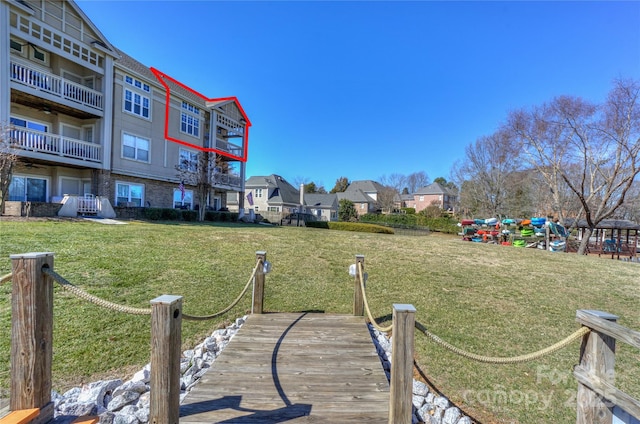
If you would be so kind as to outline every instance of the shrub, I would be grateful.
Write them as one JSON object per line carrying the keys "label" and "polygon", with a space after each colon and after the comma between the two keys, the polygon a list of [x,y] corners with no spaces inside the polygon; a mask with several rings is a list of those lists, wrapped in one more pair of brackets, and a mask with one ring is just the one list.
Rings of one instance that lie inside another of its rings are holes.
{"label": "shrub", "polygon": [[160,220],[162,217],[162,209],[160,208],[145,208],[142,214],[142,218],[154,221]]}
{"label": "shrub", "polygon": [[182,210],[181,213],[183,221],[187,221],[191,222],[196,221],[198,217],[198,211],[190,210]]}
{"label": "shrub", "polygon": [[180,216],[180,211],[176,209],[170,208],[166,208],[162,209],[162,219],[164,220],[175,221],[179,220]]}
{"label": "shrub", "polygon": [[329,229],[330,227],[328,222],[324,221],[308,221],[310,222],[306,222],[305,226],[308,227],[312,228],[316,228]]}
{"label": "shrub", "polygon": [[348,222],[328,222],[327,224],[329,229],[336,230],[348,231],[363,232],[375,233],[388,234],[394,234],[394,230],[391,228],[373,224],[362,223]]}
{"label": "shrub", "polygon": [[408,214],[412,215],[416,213],[416,212],[415,208],[407,207],[403,208],[400,209],[407,214]]}

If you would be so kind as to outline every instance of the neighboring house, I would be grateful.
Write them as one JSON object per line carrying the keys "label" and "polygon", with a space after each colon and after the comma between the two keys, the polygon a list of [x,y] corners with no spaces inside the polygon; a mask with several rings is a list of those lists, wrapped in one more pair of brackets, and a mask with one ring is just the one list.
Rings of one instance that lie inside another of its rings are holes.
{"label": "neighboring house", "polygon": [[419,189],[413,194],[413,201],[407,201],[406,206],[415,208],[416,213],[430,206],[434,205],[446,211],[453,211],[457,200],[457,196],[455,192],[435,182]]}
{"label": "neighboring house", "polygon": [[338,211],[339,207],[338,198],[335,193],[322,194],[318,193],[304,193],[304,202],[307,212],[313,214],[319,221],[338,221]]}
{"label": "neighboring house", "polygon": [[[19,159],[12,178],[8,200],[24,202],[60,202],[64,196],[97,196],[114,206],[196,208],[195,175],[204,170],[213,187],[207,195],[206,207],[217,210],[226,206],[228,192],[243,193],[247,152],[247,129],[251,124],[236,98],[207,98],[159,71],[147,67],[113,46],[109,42],[73,1],[34,1],[2,0],[0,6],[0,123],[10,123],[10,142]],[[202,151],[208,152],[206,166],[200,159]],[[242,195],[237,198],[238,208],[244,207]]]}
{"label": "neighboring house", "polygon": [[384,189],[383,185],[371,180],[352,181],[343,193],[336,193],[338,196],[338,200],[346,199],[353,202],[359,216],[369,213],[375,213],[381,210],[378,200],[378,196]]}
{"label": "neighboring house", "polygon": [[318,220],[327,221],[336,221],[338,217],[338,197],[334,194],[305,193],[297,189],[280,176],[273,174],[268,176],[252,176],[245,183],[245,201],[246,210],[251,210],[274,222],[279,220],[284,216],[290,213],[299,212],[313,214]]}
{"label": "neighboring house", "polygon": [[286,213],[297,212],[301,205],[300,192],[282,177],[278,175],[273,174],[268,176],[251,176],[245,183],[245,210],[252,210],[266,217],[266,213],[281,214]]}
{"label": "neighboring house", "polygon": [[378,210],[376,201],[368,195],[361,190],[357,189],[348,191],[336,193],[338,201],[345,199],[350,201],[353,203],[358,215],[358,216],[363,215],[369,213],[374,213]]}

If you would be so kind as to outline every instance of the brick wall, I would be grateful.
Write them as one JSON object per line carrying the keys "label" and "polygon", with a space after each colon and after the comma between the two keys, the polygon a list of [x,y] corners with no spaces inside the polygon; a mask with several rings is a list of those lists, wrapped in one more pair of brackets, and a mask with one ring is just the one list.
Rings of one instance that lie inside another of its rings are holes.
{"label": "brick wall", "polygon": [[7,201],[5,205],[4,215],[11,216],[34,217],[55,217],[62,206],[60,203],[30,202]]}

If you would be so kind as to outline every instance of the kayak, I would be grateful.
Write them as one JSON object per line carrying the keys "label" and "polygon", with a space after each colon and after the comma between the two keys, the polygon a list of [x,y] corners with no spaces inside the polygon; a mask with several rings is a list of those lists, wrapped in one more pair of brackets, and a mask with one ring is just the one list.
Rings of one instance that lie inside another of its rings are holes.
{"label": "kayak", "polygon": [[468,225],[474,225],[475,221],[472,219],[464,219],[461,221],[461,225],[465,226]]}

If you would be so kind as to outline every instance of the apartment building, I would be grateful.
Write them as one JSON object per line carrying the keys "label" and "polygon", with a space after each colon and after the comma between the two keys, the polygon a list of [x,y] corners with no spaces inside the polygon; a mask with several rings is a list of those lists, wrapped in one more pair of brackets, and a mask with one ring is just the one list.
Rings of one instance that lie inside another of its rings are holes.
{"label": "apartment building", "polygon": [[189,209],[204,207],[216,210],[226,206],[226,192],[231,191],[243,193],[244,187],[248,129],[251,124],[236,97],[208,98],[158,70],[147,67],[112,45],[73,1],[15,0],[0,0],[0,121],[18,158],[9,191],[8,201],[55,204],[75,199],[96,199],[96,213],[114,207],[171,207]]}

